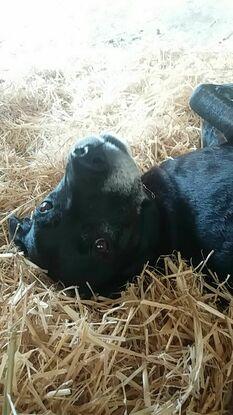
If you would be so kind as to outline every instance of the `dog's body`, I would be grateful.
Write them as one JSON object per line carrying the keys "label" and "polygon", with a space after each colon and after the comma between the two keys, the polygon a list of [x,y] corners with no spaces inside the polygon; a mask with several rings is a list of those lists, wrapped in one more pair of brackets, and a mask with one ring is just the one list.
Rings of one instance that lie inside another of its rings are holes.
{"label": "dog's body", "polygon": [[192,259],[194,265],[198,265],[210,252],[214,250],[208,261],[208,266],[221,277],[225,277],[229,274],[233,275],[233,146],[226,144],[221,145],[214,145],[164,162],[159,167],[154,167],[141,178],[143,182],[155,195],[156,203],[160,208],[161,216],[160,220],[162,243],[159,250],[158,255],[170,253],[174,250],[180,251],[185,258]]}
{"label": "dog's body", "polygon": [[[46,269],[51,277],[59,279],[66,285],[79,285],[81,294],[90,295],[87,281],[94,291],[103,294],[109,294],[117,290],[132,277],[140,272],[145,262],[149,261],[153,266],[160,256],[169,254],[179,250],[184,257],[192,260],[193,265],[197,265],[213,251],[208,262],[208,267],[223,279],[230,273],[233,282],[233,147],[217,129],[219,125],[226,134],[228,141],[231,136],[231,124],[223,112],[221,122],[216,121],[216,128],[205,121],[203,128],[203,141],[205,148],[168,160],[153,168],[142,176],[125,145],[121,141],[110,135],[95,136],[79,141],[71,153],[69,157],[64,177],[55,189],[35,211],[32,218],[20,220],[14,216],[9,219],[10,236],[32,261]],[[209,106],[205,104],[201,88],[197,89],[196,99],[194,94],[192,103],[198,108],[200,102],[211,122],[215,122],[210,105],[213,93],[212,85],[209,94]],[[221,97],[217,96],[215,108],[219,112]],[[232,110],[232,103],[227,101],[227,113]],[[229,87],[222,87],[225,92],[229,94]],[[204,90],[210,90],[204,84]]]}

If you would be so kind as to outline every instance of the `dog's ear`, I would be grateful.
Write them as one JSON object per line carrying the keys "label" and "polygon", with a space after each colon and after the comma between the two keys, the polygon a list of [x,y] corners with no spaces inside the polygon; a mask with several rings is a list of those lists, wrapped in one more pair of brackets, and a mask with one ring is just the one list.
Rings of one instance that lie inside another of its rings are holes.
{"label": "dog's ear", "polygon": [[141,177],[141,179],[143,191],[146,197],[146,199],[153,201],[155,201],[156,196],[155,195],[143,182],[143,178],[145,177]]}
{"label": "dog's ear", "polygon": [[140,214],[141,222],[141,234],[145,245],[151,245],[156,246],[158,241],[159,241],[159,213],[158,208],[156,202],[153,198],[145,197],[145,198],[142,203],[141,208]]}

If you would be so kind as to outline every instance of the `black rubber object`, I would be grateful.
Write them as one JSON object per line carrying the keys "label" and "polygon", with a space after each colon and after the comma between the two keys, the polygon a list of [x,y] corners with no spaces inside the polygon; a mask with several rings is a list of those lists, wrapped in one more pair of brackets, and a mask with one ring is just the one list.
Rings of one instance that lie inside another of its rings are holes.
{"label": "black rubber object", "polygon": [[224,134],[225,138],[229,140],[229,139],[233,140],[233,84],[225,84],[221,85],[209,84],[201,84],[196,88],[191,96],[189,104],[192,110],[196,112],[201,118],[207,121],[214,127]]}

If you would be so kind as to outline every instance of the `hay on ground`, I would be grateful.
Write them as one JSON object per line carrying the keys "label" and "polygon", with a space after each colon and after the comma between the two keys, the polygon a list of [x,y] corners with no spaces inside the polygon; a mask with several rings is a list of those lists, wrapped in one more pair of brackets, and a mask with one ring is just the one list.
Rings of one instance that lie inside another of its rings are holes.
{"label": "hay on ground", "polygon": [[[141,276],[116,299],[80,300],[77,289],[73,289],[73,298],[68,290],[57,290],[40,271],[9,245],[6,220],[12,209],[22,215],[30,213],[34,207],[62,176],[68,148],[79,138],[89,133],[109,130],[123,136],[131,144],[135,158],[143,170],[160,161],[199,147],[200,122],[188,108],[188,98],[196,83],[209,81],[230,82],[233,76],[232,56],[205,53],[189,55],[183,51],[153,53],[147,50],[114,61],[110,49],[107,54],[85,58],[70,72],[56,70],[32,71],[27,75],[14,80],[3,78],[0,84],[0,279],[1,284],[0,297],[1,310],[0,321],[0,404],[4,414],[104,414],[165,415],[178,413],[213,415],[231,413],[233,370],[233,319],[232,298],[225,285],[213,284],[209,291],[205,290],[207,284],[198,270],[194,270],[178,256],[166,260],[166,276],[146,267]],[[224,300],[225,309],[220,308],[220,299]]]}

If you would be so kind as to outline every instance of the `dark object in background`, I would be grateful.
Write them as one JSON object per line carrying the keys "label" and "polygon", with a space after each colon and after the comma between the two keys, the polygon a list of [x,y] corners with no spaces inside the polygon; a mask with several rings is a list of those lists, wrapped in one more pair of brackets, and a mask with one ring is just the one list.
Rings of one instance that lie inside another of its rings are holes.
{"label": "dark object in background", "polygon": [[[88,282],[94,291],[104,295],[109,295],[118,290],[130,278],[140,272],[145,262],[149,260],[154,265],[160,255],[168,254],[175,250],[179,251],[196,265],[214,249],[214,253],[210,258],[207,265],[223,279],[229,274],[233,275],[233,151],[231,136],[231,100],[228,95],[232,90],[231,86],[220,93],[220,86],[204,85],[198,87],[191,98],[190,104],[205,120],[203,131],[204,148],[162,163],[159,167],[155,166],[146,173],[141,175],[125,144],[111,135],[104,135],[89,137],[78,142],[70,154],[64,176],[58,185],[34,212],[32,219],[27,218],[20,220],[13,215],[9,221],[10,236],[32,261],[46,269],[52,278],[59,279],[66,285],[79,285],[81,295],[90,296],[90,291],[86,283]],[[211,109],[211,98],[215,104]],[[221,144],[227,138],[229,142]]]}
{"label": "dark object in background", "polygon": [[216,85],[214,84],[200,84],[194,91],[190,99],[190,106],[203,120],[203,130],[202,132],[203,146],[215,144],[233,140],[233,84]]}

